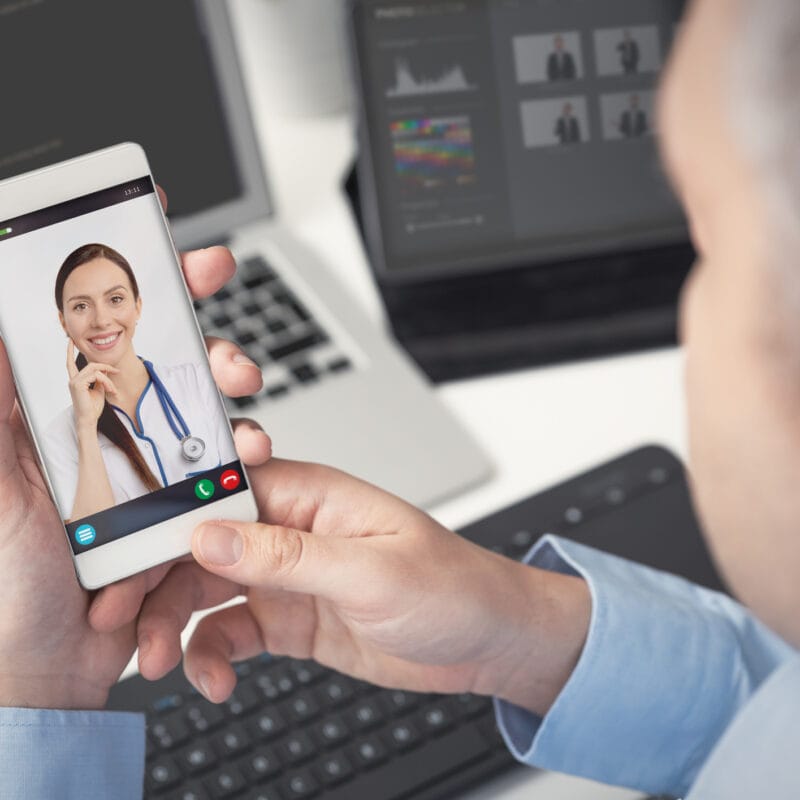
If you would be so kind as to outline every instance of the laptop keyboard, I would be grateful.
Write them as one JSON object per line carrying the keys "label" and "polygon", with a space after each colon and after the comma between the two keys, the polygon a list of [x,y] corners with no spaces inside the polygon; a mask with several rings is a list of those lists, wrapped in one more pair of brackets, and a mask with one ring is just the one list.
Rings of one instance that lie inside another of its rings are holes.
{"label": "laptop keyboard", "polygon": [[[147,755],[144,797],[172,800],[209,800],[228,797],[238,800],[397,800],[437,800],[463,792],[500,773],[516,768],[496,729],[491,700],[473,695],[446,696],[385,689],[345,676],[316,663],[266,654],[235,665],[239,680],[232,696],[222,705],[210,704],[189,685],[180,666],[160,681],[150,683],[137,675],[113,687],[108,708],[147,711]],[[691,531],[691,513],[680,464],[663,450],[647,447],[471,525],[462,534],[477,543],[513,558],[521,558],[545,529],[578,538],[584,527],[645,502],[660,510],[658,497],[669,493],[672,498],[661,513],[670,529]],[[638,536],[645,542],[649,530],[644,527]],[[613,550],[612,541],[597,541],[602,546]]]}
{"label": "laptop keyboard", "polygon": [[352,369],[352,361],[297,296],[261,255],[240,259],[236,275],[224,288],[210,298],[194,302],[195,310],[202,330],[208,335],[220,337],[236,342],[248,356],[261,367],[264,375],[264,387],[258,396],[228,399],[229,410],[238,411],[250,407],[263,400],[277,400],[299,389],[328,379]]}

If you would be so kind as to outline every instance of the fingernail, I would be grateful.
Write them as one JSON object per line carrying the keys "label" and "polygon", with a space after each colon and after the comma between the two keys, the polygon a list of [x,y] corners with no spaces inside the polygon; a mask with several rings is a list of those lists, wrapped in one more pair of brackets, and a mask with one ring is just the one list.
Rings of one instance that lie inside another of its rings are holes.
{"label": "fingernail", "polygon": [[139,640],[138,646],[139,652],[140,657],[145,657],[151,648],[152,642],[150,635],[143,635]]}
{"label": "fingernail", "polygon": [[199,675],[198,680],[202,693],[207,699],[211,700],[211,691],[213,687],[213,680],[210,674],[206,672],[204,672]]}
{"label": "fingernail", "polygon": [[243,365],[258,367],[256,363],[244,354],[242,353],[235,353],[232,358],[233,363]]}
{"label": "fingernail", "polygon": [[243,543],[240,534],[232,529],[221,525],[207,524],[202,529],[199,544],[200,555],[209,563],[220,566],[231,566],[240,560],[243,550]]}

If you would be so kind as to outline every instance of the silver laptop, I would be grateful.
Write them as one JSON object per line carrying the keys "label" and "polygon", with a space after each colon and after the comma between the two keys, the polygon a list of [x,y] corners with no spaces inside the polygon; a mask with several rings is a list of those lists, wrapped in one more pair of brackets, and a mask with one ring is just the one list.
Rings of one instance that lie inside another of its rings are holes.
{"label": "silver laptop", "polygon": [[255,418],[273,437],[277,456],[330,463],[375,483],[419,505],[428,505],[486,478],[491,470],[485,457],[438,400],[409,358],[357,308],[330,270],[289,234],[273,215],[237,59],[226,3],[209,0],[197,4],[197,13],[203,15],[212,66],[220,89],[219,96],[229,128],[230,150],[242,183],[238,196],[174,222],[175,239],[183,249],[225,237],[240,264],[234,281],[215,297],[196,305],[201,325],[207,333],[234,340],[264,369],[264,390],[256,397],[230,400],[230,412]]}

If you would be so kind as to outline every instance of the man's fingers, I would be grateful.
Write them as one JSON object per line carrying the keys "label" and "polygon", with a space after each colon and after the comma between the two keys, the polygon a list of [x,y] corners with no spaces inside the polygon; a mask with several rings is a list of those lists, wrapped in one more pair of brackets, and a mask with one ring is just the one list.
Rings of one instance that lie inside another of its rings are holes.
{"label": "man's fingers", "polygon": [[168,199],[166,193],[160,185],[156,185],[156,189],[160,203],[165,214],[168,208]]}
{"label": "man's fingers", "polygon": [[153,589],[163,580],[175,562],[167,562],[103,588],[95,595],[89,610],[89,621],[92,628],[101,633],[109,633],[115,631],[131,622],[138,615],[145,597]]}
{"label": "man's fingers", "polygon": [[207,337],[206,340],[213,377],[222,392],[229,397],[245,397],[258,393],[263,385],[263,377],[260,367],[243,353],[236,345],[229,341],[213,337]]}
{"label": "man's fingers", "polygon": [[262,465],[271,458],[272,446],[270,438],[257,423],[248,419],[232,419],[235,446],[237,453],[244,464],[249,467]]}
{"label": "man's fingers", "polygon": [[230,600],[242,593],[242,587],[207,572],[194,563],[181,563],[172,568],[166,578],[145,599],[139,619],[137,631],[139,646],[139,670],[146,679],[155,680],[163,676],[179,663],[181,656],[181,634],[194,611],[210,608]]}
{"label": "man's fingers", "polygon": [[184,660],[184,670],[189,681],[211,701],[218,703],[228,698],[236,685],[236,676],[230,662],[254,657],[265,650],[259,626],[247,604],[243,603],[210,614],[200,621],[188,644]]}
{"label": "man's fingers", "polygon": [[182,255],[183,271],[190,290],[195,298],[203,298],[213,294],[232,278],[236,270],[235,260],[229,250],[224,247],[216,246],[205,249],[187,252]]}
{"label": "man's fingers", "polygon": [[[361,587],[354,585],[350,575],[375,575],[372,551],[361,539],[320,536],[293,529],[261,524],[226,521],[202,523],[195,531],[192,541],[192,552],[197,561],[207,570],[246,586],[306,593],[327,598],[335,602],[347,602],[355,599]],[[331,570],[331,564],[340,565]]]}

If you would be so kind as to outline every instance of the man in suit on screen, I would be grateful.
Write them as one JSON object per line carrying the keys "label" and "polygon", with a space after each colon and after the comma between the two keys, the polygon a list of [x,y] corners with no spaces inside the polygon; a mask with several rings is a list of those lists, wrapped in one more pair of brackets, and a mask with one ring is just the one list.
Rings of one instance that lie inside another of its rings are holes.
{"label": "man in suit on screen", "polygon": [[577,69],[574,56],[566,49],[563,37],[559,33],[554,40],[554,51],[548,56],[547,69],[547,75],[550,82],[573,80],[577,79]]}
{"label": "man in suit on screen", "polygon": [[579,144],[582,140],[582,135],[579,121],[574,114],[574,109],[571,103],[567,103],[563,106],[562,113],[556,122],[555,131],[555,135],[561,145]]}

